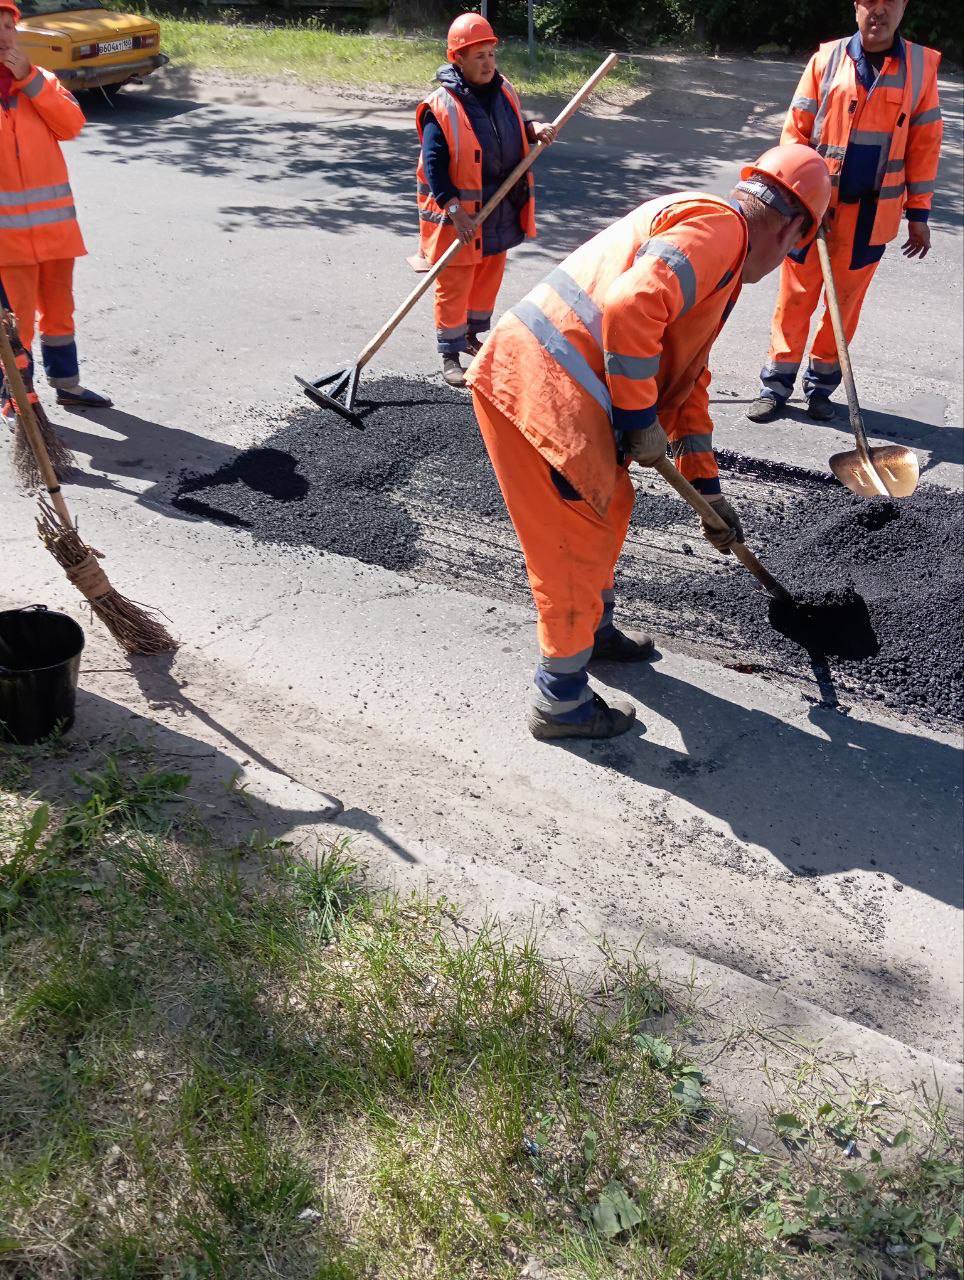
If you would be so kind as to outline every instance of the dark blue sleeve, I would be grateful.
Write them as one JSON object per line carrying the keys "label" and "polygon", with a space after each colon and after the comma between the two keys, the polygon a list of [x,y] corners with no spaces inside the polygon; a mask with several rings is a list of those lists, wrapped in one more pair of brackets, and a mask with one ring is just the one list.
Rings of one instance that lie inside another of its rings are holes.
{"label": "dark blue sleeve", "polygon": [[429,187],[436,202],[441,206],[458,197],[458,190],[452,182],[450,174],[450,153],[443,131],[431,113],[425,112],[422,136],[422,151],[423,163]]}

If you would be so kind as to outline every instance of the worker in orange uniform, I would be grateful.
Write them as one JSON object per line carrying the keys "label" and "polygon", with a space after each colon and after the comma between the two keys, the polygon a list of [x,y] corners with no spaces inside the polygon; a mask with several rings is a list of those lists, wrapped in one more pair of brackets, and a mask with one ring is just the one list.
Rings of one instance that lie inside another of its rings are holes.
{"label": "worker in orange uniform", "polygon": [[[898,31],[907,0],[856,0],[857,34],[821,45],[809,62],[790,105],[781,140],[811,145],[829,164],[834,189],[826,235],[847,341],[853,340],[865,295],[888,243],[898,235],[902,212],[907,221],[907,238],[901,249],[905,257],[923,259],[931,248],[928,220],[939,162],[942,128],[937,81],[940,53],[903,39]],[[753,422],[766,422],[779,416],[792,392],[822,288],[822,274],[816,250],[812,246],[790,256],[782,269],[767,361],[761,372],[761,393],[746,412]],[[825,310],[812,345],[803,383],[810,418],[828,422],[835,414],[830,398],[842,379],[830,314]]]}
{"label": "worker in orange uniform", "polygon": [[704,527],[704,534],[721,552],[743,537],[738,514],[721,492],[708,405],[708,354],[742,288],[776,269],[788,251],[813,235],[830,201],[830,176],[825,162],[808,147],[775,147],[746,169],[729,199],[687,192],[660,197],[643,204],[579,248],[501,319],[468,372],[478,422],[522,549],[538,615],[539,662],[528,728],[536,738],[606,738],[628,730],[636,714],[631,704],[608,704],[588,686],[588,665],[593,659],[639,662],[653,653],[653,639],[620,632],[613,622],[615,568],[628,528],[634,497],[628,461],[651,466],[665,454],[668,439],[678,468],[707,498],[728,526],[724,534]]}
{"label": "worker in orange uniform", "polygon": [[447,63],[436,73],[440,86],[417,106],[416,120],[421,147],[417,171],[417,195],[421,255],[434,264],[457,238],[465,247],[436,279],[434,308],[438,352],[442,355],[443,379],[452,386],[464,386],[465,378],[459,353],[476,354],[480,347],[479,335],[488,330],[505,268],[507,251],[536,234],[533,178],[528,173],[505,197],[477,232],[471,219],[528,152],[530,143],[550,143],[554,136],[553,126],[525,117],[517,92],[496,68],[496,36],[488,21],[474,12],[456,17],[447,34]]}
{"label": "worker in orange uniform", "polygon": [[[0,0],[0,282],[3,304],[15,313],[22,344],[29,355],[38,317],[44,367],[59,404],[88,408],[109,408],[111,401],[81,386],[74,330],[73,272],[75,259],[86,253],[60,143],[78,135],[86,120],[76,100],[52,73],[33,66],[18,46],[16,28],[21,13],[11,0]],[[3,417],[11,418],[14,412],[4,391]]]}

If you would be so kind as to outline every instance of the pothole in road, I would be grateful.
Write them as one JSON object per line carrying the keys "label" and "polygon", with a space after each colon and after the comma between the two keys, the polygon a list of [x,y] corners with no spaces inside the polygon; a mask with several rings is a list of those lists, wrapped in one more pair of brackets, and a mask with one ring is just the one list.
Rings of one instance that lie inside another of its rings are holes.
{"label": "pothole in road", "polygon": [[[859,499],[831,481],[795,467],[721,454],[726,492],[741,510],[749,542],[770,570],[787,585],[800,603],[793,611],[773,607],[744,572],[703,545],[690,511],[650,473],[638,473],[639,496],[619,571],[619,612],[626,624],[649,626],[667,641],[729,653],[735,669],[763,666],[806,677],[814,659],[833,660],[833,678],[842,690],[865,701],[882,702],[897,712],[957,721],[964,709],[964,573],[964,497],[926,486],[904,502]],[[182,477],[172,503],[185,512],[245,529],[262,542],[334,553],[490,598],[526,598],[525,568],[466,396],[434,383],[386,377],[362,388],[363,432],[307,403],[298,406],[269,438],[211,474]]]}

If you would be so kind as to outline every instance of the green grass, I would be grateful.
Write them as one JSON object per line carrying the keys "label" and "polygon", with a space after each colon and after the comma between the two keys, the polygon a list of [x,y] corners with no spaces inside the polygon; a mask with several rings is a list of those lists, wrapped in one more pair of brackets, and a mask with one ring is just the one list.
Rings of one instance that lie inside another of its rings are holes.
{"label": "green grass", "polygon": [[[200,70],[220,70],[245,75],[371,90],[404,90],[417,92],[431,85],[439,65],[445,61],[444,40],[436,37],[403,38],[334,32],[311,24],[278,27],[230,25],[154,14],[162,26],[162,46],[174,65]],[[505,43],[499,52],[500,67],[523,94],[569,96],[581,86],[605,56],[603,51],[541,47],[535,66],[530,64],[524,47]],[[638,64],[619,63],[606,79],[605,90],[630,93],[642,85],[645,73]]]}
{"label": "green grass", "polygon": [[508,937],[497,924],[470,929],[447,902],[371,894],[349,847],[323,845],[307,860],[254,832],[244,844],[225,848],[206,834],[182,800],[186,777],[156,770],[136,751],[80,778],[81,798],[58,810],[29,798],[30,753],[10,758],[0,775],[0,1274],[19,1277],[352,1280],[516,1280],[529,1257],[553,1280],[730,1280],[876,1276],[951,1275],[961,1263],[959,1150],[936,1107],[908,1122],[866,1085],[825,1090],[815,1064],[800,1070],[793,1106],[772,1119],[788,1150],[767,1156],[742,1143],[724,1112],[712,1105],[712,1085],[664,1027],[671,999],[635,959],[610,959],[590,983],[577,983],[541,955],[535,940]]}

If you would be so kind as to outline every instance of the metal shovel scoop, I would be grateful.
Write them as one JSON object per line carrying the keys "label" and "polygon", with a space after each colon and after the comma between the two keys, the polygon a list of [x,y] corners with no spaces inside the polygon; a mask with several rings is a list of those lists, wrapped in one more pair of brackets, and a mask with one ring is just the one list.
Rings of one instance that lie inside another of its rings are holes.
{"label": "metal shovel scoop", "polygon": [[914,493],[919,480],[919,462],[915,453],[905,446],[893,445],[871,447],[868,442],[860,408],[823,226],[816,235],[817,249],[823,276],[827,305],[831,318],[848,404],[851,427],[855,435],[856,449],[832,455],[829,461],[830,470],[842,484],[861,497],[889,496],[893,498],[904,498]]}

